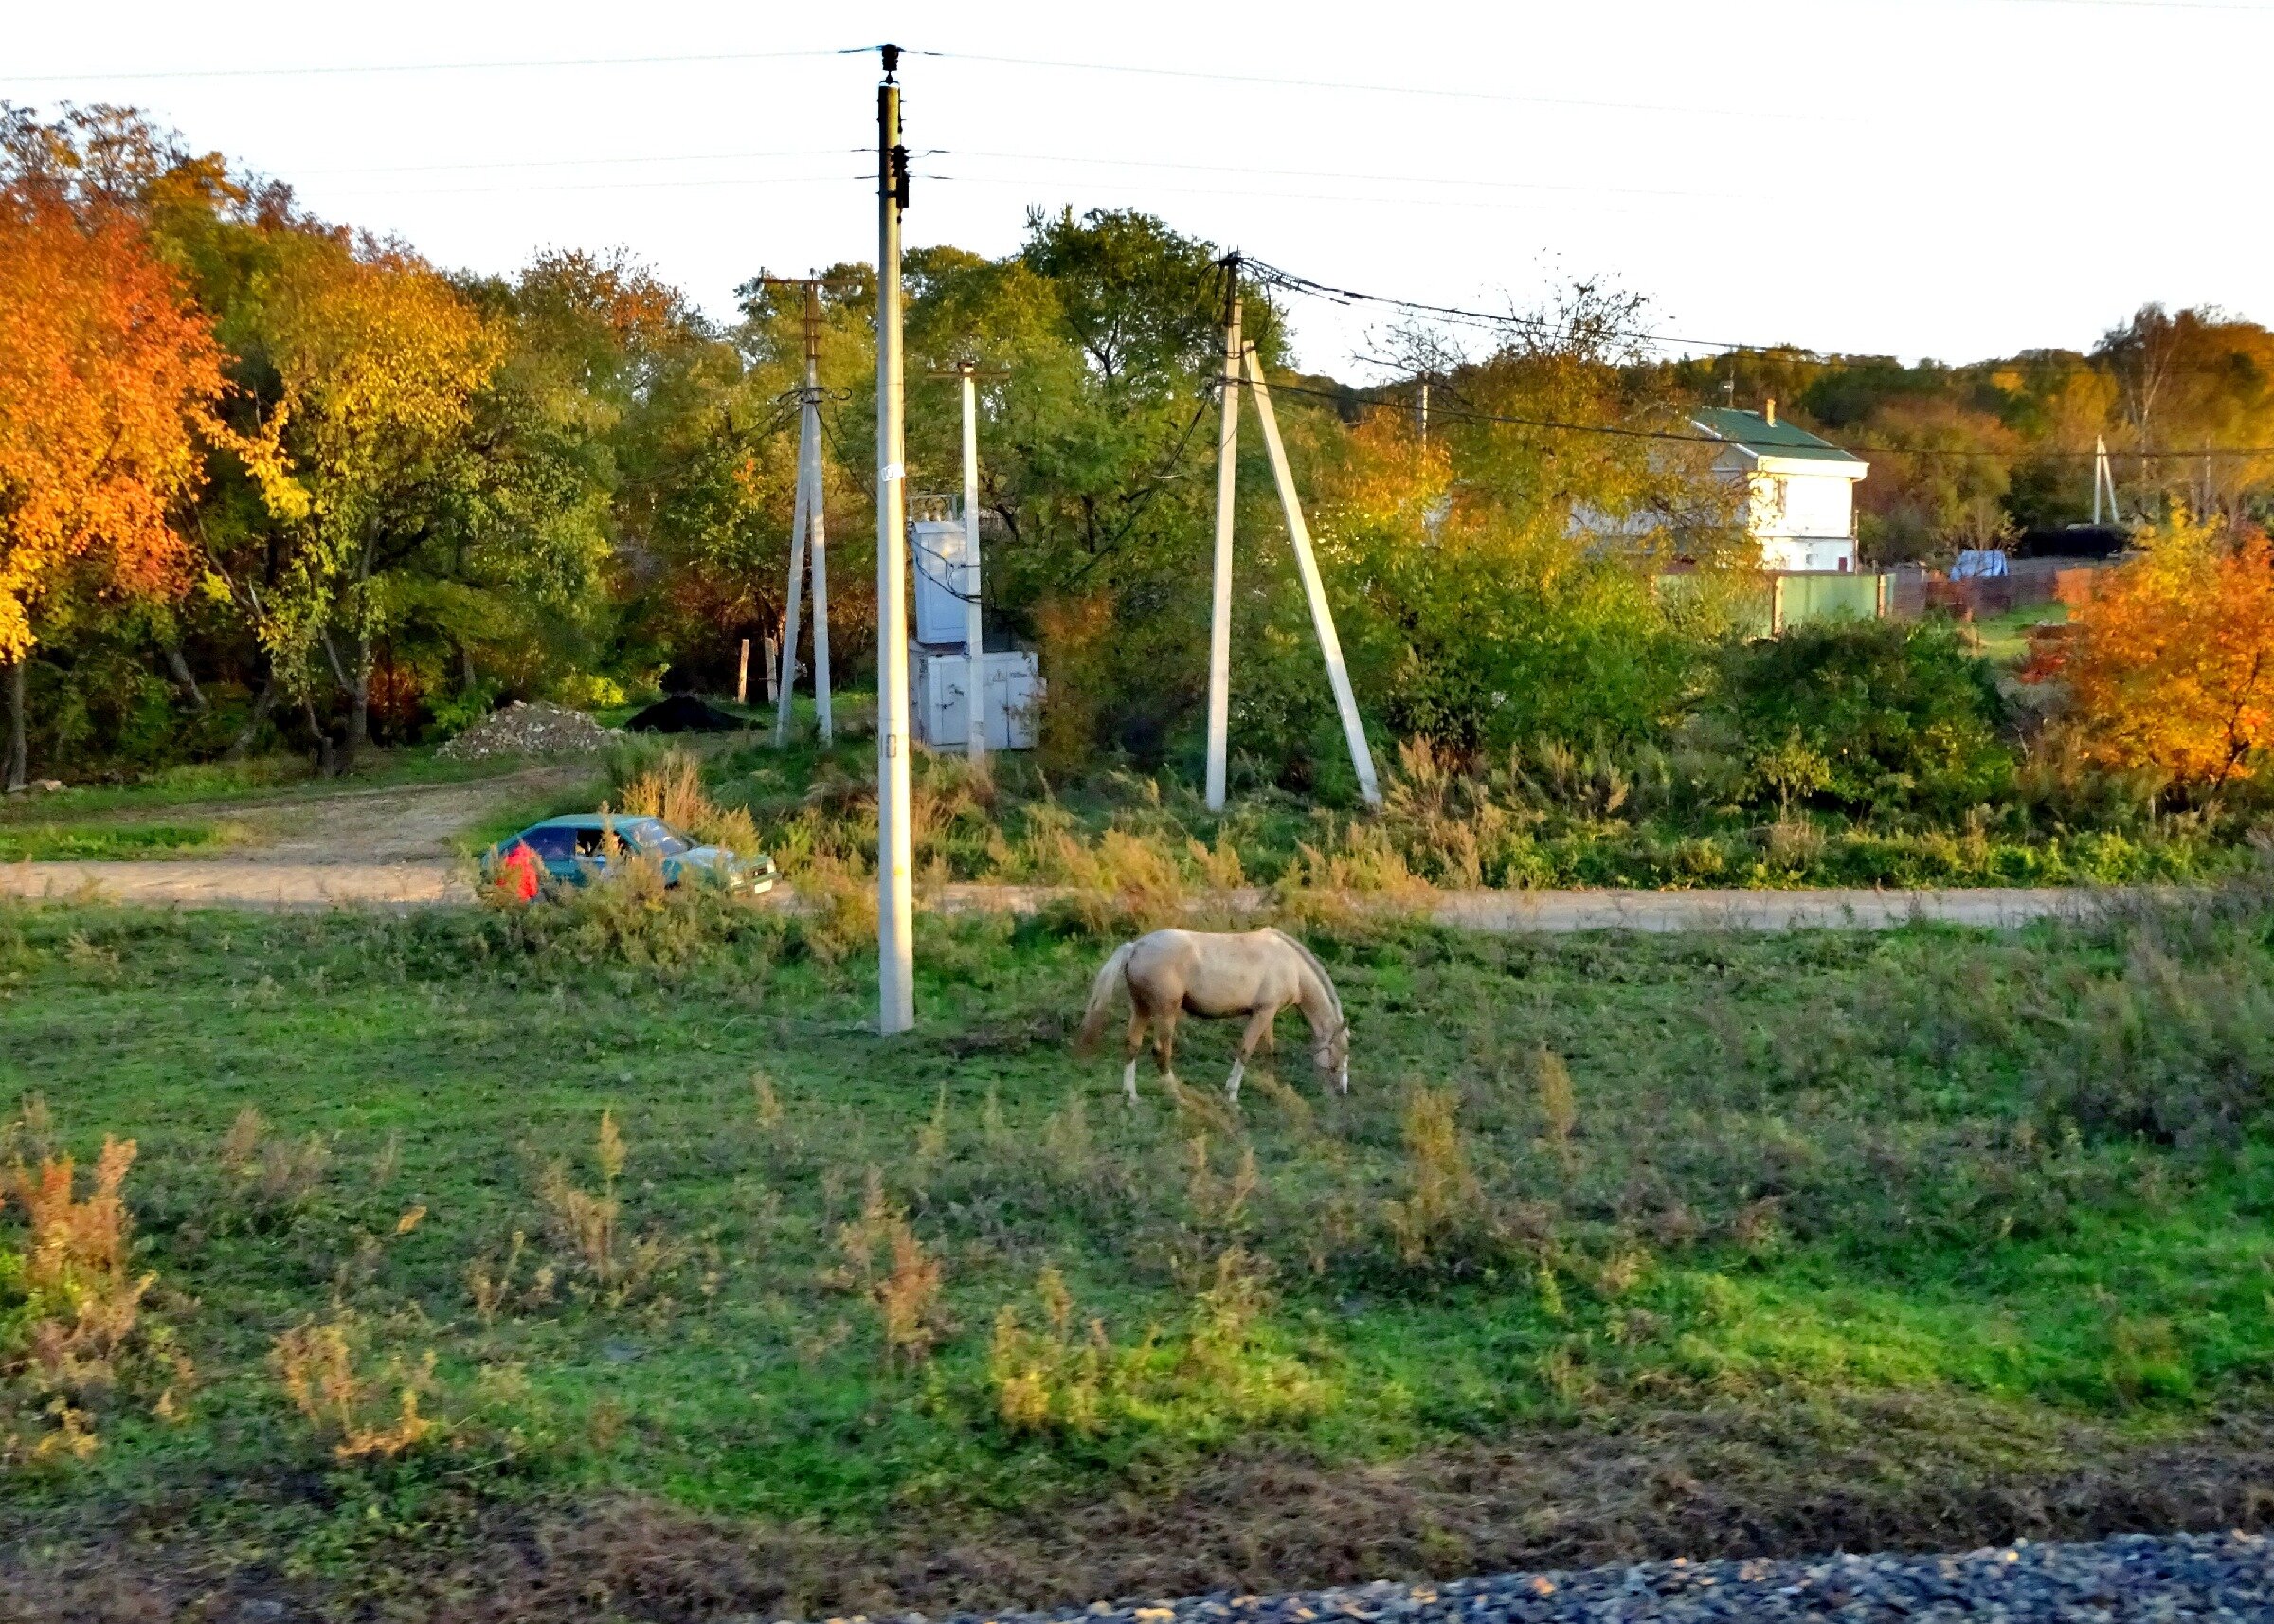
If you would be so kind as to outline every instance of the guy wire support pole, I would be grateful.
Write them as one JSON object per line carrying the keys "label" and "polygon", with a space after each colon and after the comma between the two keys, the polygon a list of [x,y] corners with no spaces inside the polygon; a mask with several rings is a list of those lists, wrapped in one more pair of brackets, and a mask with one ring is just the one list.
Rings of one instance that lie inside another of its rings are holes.
{"label": "guy wire support pole", "polygon": [[878,88],[879,245],[877,271],[877,727],[879,806],[878,887],[879,1032],[885,1036],[909,1031],[914,1024],[912,976],[912,922],[907,592],[900,249],[900,217],[910,201],[908,155],[900,131],[900,88],[894,80],[900,51],[890,43],[880,48],[885,76]]}
{"label": "guy wire support pole", "polygon": [[821,322],[818,281],[812,279],[761,278],[767,285],[797,286],[803,290],[804,382],[801,389],[801,424],[787,600],[780,661],[775,747],[786,748],[791,739],[795,661],[808,545],[811,552],[815,694],[821,741],[825,748],[834,738],[828,636],[828,608],[818,355]]}
{"label": "guy wire support pole", "polygon": [[962,411],[963,505],[966,573],[965,597],[966,669],[966,681],[967,756],[974,764],[984,763],[987,755],[985,690],[978,500],[976,365],[966,361],[958,367]]}
{"label": "guy wire support pole", "polygon": [[1381,795],[1328,602],[1324,587],[1256,349],[1251,344],[1243,347],[1246,370],[1299,572],[1362,797],[1370,807],[1381,807]]}
{"label": "guy wire support pole", "polygon": [[1220,385],[1221,399],[1210,641],[1205,791],[1206,809],[1219,812],[1225,807],[1234,518],[1236,470],[1241,307],[1238,293],[1238,257],[1233,254],[1222,262],[1226,272],[1225,354]]}

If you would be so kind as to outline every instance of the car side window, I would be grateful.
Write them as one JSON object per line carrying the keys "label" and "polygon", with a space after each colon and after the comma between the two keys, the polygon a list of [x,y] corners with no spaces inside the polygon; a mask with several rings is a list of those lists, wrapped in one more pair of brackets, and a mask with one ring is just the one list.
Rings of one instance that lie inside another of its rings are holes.
{"label": "car side window", "polygon": [[552,827],[530,830],[520,839],[541,861],[565,861],[574,853],[574,832],[566,828]]}
{"label": "car side window", "polygon": [[582,858],[601,858],[604,855],[604,830],[592,828],[575,830],[575,855]]}

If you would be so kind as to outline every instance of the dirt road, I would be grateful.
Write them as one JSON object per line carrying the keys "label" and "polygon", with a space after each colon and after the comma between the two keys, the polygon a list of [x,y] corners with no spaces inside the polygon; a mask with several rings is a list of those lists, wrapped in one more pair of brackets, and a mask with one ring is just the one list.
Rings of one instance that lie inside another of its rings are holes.
{"label": "dirt road", "polygon": [[[468,901],[475,866],[457,851],[462,834],[503,811],[561,795],[596,779],[593,766],[566,763],[471,782],[335,789],[326,792],[177,804],[162,808],[166,821],[226,823],[232,834],[227,856],[0,864],[0,895],[99,900],[138,904],[255,908],[319,908],[343,904],[406,906]],[[152,811],[115,814],[117,821],[147,820]]]}
{"label": "dirt road", "polygon": [[[1888,929],[1920,920],[2004,929],[2040,918],[2083,916],[2127,893],[2081,888],[2042,889],[1624,892],[1603,891],[1465,892],[1433,893],[1419,905],[1438,923],[1489,931],[1553,933],[1602,929],[1669,932],[1699,930],[1778,931],[1800,929]],[[229,857],[142,862],[38,862],[0,865],[0,894],[152,905],[301,909],[353,905],[395,908],[471,903],[473,866],[465,860],[428,857],[344,862],[315,861],[272,851]],[[1051,888],[953,884],[927,898],[931,905],[951,911],[1032,911],[1056,894]],[[1241,912],[1262,907],[1262,893],[1221,898]],[[1356,895],[1351,903],[1363,910],[1371,899]]]}

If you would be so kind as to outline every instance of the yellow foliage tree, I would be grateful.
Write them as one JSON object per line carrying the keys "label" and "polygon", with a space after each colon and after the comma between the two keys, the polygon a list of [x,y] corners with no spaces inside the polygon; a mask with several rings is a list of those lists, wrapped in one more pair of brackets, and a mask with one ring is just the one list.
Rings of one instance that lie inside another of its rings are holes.
{"label": "yellow foliage tree", "polygon": [[472,422],[473,401],[504,358],[504,335],[431,267],[409,254],[310,232],[297,236],[262,301],[261,327],[281,389],[268,423],[289,455],[290,478],[266,482],[266,506],[296,545],[282,587],[259,605],[260,633],[277,665],[305,696],[317,654],[351,699],[348,745],[352,752],[368,739],[372,636],[385,623],[388,606],[372,581],[391,497],[431,467]]}
{"label": "yellow foliage tree", "polygon": [[2171,783],[2206,790],[2212,805],[2235,775],[2252,766],[2274,742],[2274,555],[2265,532],[2246,528],[2239,534],[2184,516],[2144,538],[2145,555],[2121,567],[2072,621],[2066,646],[2038,659],[2024,675],[2035,680],[2058,677],[2067,685],[2071,723],[2086,758],[2104,767],[2158,773]]}

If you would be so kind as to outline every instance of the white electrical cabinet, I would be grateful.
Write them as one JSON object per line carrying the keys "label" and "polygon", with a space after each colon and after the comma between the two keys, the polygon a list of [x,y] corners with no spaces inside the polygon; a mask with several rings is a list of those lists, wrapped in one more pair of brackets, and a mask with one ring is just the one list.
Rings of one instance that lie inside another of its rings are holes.
{"label": "white electrical cabinet", "polygon": [[[911,647],[911,723],[919,742],[935,749],[967,747],[966,684],[969,662],[962,652],[943,653]],[[991,749],[1033,749],[1039,685],[1038,659],[1033,652],[1002,651],[984,654],[981,662],[987,746]]]}
{"label": "white electrical cabinet", "polygon": [[976,572],[966,555],[966,535],[962,520],[922,518],[911,523],[915,614],[914,643],[961,645],[965,642],[967,601],[977,589]]}

